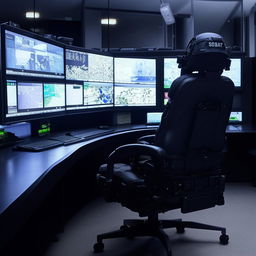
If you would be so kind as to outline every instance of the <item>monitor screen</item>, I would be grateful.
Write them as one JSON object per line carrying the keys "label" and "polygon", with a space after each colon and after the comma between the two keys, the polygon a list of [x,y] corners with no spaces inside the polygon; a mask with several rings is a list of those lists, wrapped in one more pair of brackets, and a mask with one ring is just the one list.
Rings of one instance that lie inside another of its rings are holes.
{"label": "monitor screen", "polygon": [[24,112],[36,109],[42,109],[43,107],[43,85],[42,83],[38,83],[18,82],[17,85],[18,105],[17,103],[18,109],[18,111],[24,111]]}
{"label": "monitor screen", "polygon": [[7,83],[7,113],[10,114],[17,113],[17,85],[15,80],[8,80]]}
{"label": "monitor screen", "polygon": [[88,56],[88,66],[89,76],[88,81],[101,82],[108,82],[113,83],[113,57],[95,54],[89,53]]}
{"label": "monitor screen", "polygon": [[169,89],[172,84],[174,80],[180,76],[181,70],[182,69],[178,68],[177,58],[164,58],[164,88]]}
{"label": "monitor screen", "polygon": [[88,81],[88,53],[82,52],[83,51],[78,51],[67,49],[66,50],[66,79],[69,80],[73,80]]}
{"label": "monitor screen", "polygon": [[114,66],[115,88],[115,93],[114,91],[115,99],[115,106],[156,106],[156,59],[128,58],[115,58]]}
{"label": "monitor screen", "polygon": [[57,78],[64,78],[64,50],[63,48],[50,43],[45,42],[40,40],[7,30],[5,30],[6,73],[6,74],[11,75],[36,76],[42,77]]}
{"label": "monitor screen", "polygon": [[237,58],[231,58],[231,63],[230,70],[226,71],[223,71],[222,75],[228,77],[233,81],[235,86],[238,87],[242,86],[241,85],[241,59]]}
{"label": "monitor screen", "polygon": [[162,112],[151,112],[147,113],[147,124],[159,124],[161,122]]}
{"label": "monitor screen", "polygon": [[49,83],[44,83],[43,87],[44,93],[44,108],[65,108],[65,84]]}
{"label": "monitor screen", "polygon": [[90,107],[92,107],[96,105],[102,105],[102,107],[113,106],[113,83],[109,83],[91,82],[84,82],[84,105]]}
{"label": "monitor screen", "polygon": [[75,109],[83,107],[83,85],[81,84],[66,84],[66,103],[67,109]]}
{"label": "monitor screen", "polygon": [[113,57],[98,54],[88,53],[81,51],[66,49],[66,76],[67,80],[87,81],[100,82],[109,82],[113,83]]}
{"label": "monitor screen", "polygon": [[242,112],[231,112],[229,119],[230,122],[242,122]]}
{"label": "monitor screen", "polygon": [[13,80],[7,80],[7,110],[6,117],[31,116],[29,115],[41,114],[65,110],[65,84],[50,83],[32,82],[24,82]]}

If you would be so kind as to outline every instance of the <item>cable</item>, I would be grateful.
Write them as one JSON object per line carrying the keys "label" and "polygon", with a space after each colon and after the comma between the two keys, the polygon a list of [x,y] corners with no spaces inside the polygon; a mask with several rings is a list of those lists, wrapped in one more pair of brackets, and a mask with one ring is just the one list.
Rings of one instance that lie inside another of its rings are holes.
{"label": "cable", "polygon": [[34,14],[33,19],[33,26],[34,34],[36,29],[35,27],[36,23],[35,25],[36,21],[36,16],[35,18],[36,14],[35,16],[36,9],[35,11],[36,7],[36,0],[33,0],[33,16]]}
{"label": "cable", "polygon": [[108,36],[107,43],[108,53],[110,49],[110,23],[109,25],[110,19],[110,0],[108,0],[108,23],[107,32]]}

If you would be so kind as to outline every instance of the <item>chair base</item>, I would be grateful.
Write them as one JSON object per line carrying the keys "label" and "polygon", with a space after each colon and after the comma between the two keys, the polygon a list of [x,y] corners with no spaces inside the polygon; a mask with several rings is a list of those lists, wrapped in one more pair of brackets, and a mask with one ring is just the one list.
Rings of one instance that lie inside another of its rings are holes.
{"label": "chair base", "polygon": [[219,242],[224,245],[228,244],[229,237],[226,233],[226,228],[215,226],[194,222],[186,221],[182,221],[182,219],[168,220],[158,220],[158,215],[148,216],[148,219],[138,220],[140,219],[130,219],[124,220],[124,224],[120,228],[119,230],[114,231],[98,235],[97,238],[97,243],[94,244],[94,252],[96,253],[103,252],[104,248],[103,239],[118,238],[124,237],[131,238],[142,236],[151,236],[156,237],[160,240],[164,247],[166,251],[168,256],[172,256],[171,247],[171,243],[168,236],[164,231],[164,229],[169,228],[176,228],[178,234],[184,233],[186,228],[200,229],[209,230],[220,231],[221,235],[219,238]]}

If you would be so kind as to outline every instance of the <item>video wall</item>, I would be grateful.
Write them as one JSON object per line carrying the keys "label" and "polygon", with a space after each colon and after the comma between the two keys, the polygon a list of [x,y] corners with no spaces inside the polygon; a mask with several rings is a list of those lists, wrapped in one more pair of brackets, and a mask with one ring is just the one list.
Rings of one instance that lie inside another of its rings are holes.
{"label": "video wall", "polygon": [[[82,111],[114,108],[119,109],[138,107],[161,109],[168,102],[168,91],[174,80],[180,76],[176,56],[164,57],[151,56],[151,54],[135,56],[126,55],[122,56],[86,50],[82,48],[66,45],[14,27],[3,25],[1,29],[1,51],[2,61],[1,95],[3,111],[2,122],[8,122],[32,119]],[[223,75],[230,77],[237,87],[241,87],[241,58],[232,59],[230,71],[224,71]],[[239,115],[233,118],[241,119]]]}

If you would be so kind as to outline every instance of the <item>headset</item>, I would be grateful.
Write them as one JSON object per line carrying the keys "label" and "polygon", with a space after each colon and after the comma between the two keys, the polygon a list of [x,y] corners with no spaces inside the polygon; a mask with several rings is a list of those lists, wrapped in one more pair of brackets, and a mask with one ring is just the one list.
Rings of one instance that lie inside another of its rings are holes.
{"label": "headset", "polygon": [[229,53],[227,48],[222,37],[215,33],[206,32],[198,35],[190,40],[187,46],[186,51],[186,55],[177,58],[178,67],[182,69],[182,74],[186,74],[191,73],[194,71],[200,71],[204,70],[205,71],[210,70],[218,71],[229,70],[231,62],[229,58]]}

